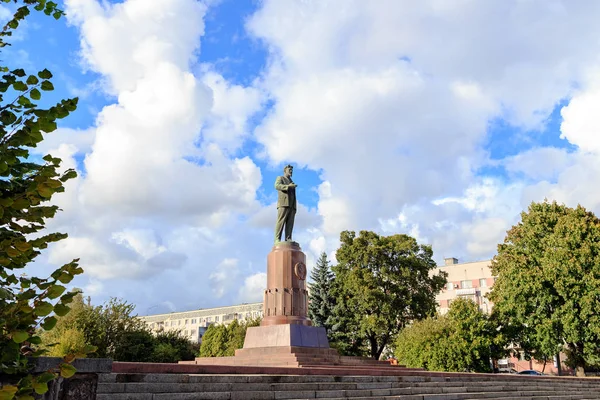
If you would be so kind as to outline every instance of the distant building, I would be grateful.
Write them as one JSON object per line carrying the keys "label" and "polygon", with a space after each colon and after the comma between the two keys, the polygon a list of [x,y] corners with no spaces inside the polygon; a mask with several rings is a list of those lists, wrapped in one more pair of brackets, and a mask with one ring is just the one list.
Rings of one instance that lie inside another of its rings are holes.
{"label": "distant building", "polygon": [[459,263],[456,258],[446,258],[444,265],[438,266],[438,269],[448,273],[448,283],[436,297],[440,313],[445,314],[448,310],[449,306],[453,300],[460,297],[469,299],[478,304],[480,309],[487,313],[491,313],[492,303],[485,296],[491,289],[495,281],[490,268],[491,264],[491,260],[465,263]]}
{"label": "distant building", "polygon": [[241,322],[250,319],[262,318],[263,314],[263,302],[258,303],[246,303],[238,305],[170,313],[145,316],[140,317],[149,327],[154,332],[174,330],[181,330],[184,335],[194,342],[200,343],[203,335],[210,324],[222,324],[227,325],[234,320]]}

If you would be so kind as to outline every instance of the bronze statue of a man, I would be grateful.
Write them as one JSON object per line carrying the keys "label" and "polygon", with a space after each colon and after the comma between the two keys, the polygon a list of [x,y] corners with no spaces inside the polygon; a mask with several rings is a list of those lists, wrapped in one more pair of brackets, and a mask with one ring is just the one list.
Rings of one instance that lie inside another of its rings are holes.
{"label": "bronze statue of a man", "polygon": [[275,229],[275,243],[281,241],[281,236],[285,226],[285,241],[292,241],[292,234],[296,210],[296,194],[295,190],[297,186],[292,180],[293,168],[290,164],[284,167],[284,175],[276,178],[275,187],[278,192],[278,199],[277,206],[278,214]]}

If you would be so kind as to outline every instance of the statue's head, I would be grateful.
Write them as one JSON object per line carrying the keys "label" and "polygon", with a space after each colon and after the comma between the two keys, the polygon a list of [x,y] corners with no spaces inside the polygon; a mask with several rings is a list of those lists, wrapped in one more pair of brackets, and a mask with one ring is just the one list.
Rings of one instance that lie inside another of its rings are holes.
{"label": "statue's head", "polygon": [[293,166],[289,164],[284,167],[284,175],[287,177],[291,177],[293,173]]}

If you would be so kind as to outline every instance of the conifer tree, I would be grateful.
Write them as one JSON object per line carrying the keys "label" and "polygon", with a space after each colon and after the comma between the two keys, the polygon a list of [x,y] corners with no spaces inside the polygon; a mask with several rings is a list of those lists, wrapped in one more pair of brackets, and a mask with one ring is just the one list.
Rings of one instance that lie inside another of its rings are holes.
{"label": "conifer tree", "polygon": [[334,276],[330,268],[326,253],[323,252],[317,262],[316,266],[311,273],[311,279],[313,282],[310,286],[309,313],[309,317],[315,326],[325,327],[328,333],[331,327],[327,320],[331,315],[335,303],[333,295],[331,292],[331,287]]}

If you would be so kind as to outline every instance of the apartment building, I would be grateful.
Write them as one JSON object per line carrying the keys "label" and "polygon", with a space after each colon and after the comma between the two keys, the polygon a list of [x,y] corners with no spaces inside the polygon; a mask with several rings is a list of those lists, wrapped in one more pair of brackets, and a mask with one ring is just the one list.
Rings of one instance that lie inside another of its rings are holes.
{"label": "apartment building", "polygon": [[262,318],[263,314],[263,302],[258,303],[246,303],[237,305],[188,311],[144,316],[140,317],[150,328],[154,332],[174,330],[181,330],[185,336],[194,342],[199,343],[208,326],[214,323],[227,325],[235,320],[242,322],[249,319]]}
{"label": "apartment building", "polygon": [[437,267],[448,273],[448,282],[446,286],[436,297],[440,313],[444,314],[448,311],[448,307],[454,299],[461,297],[470,299],[480,306],[481,310],[488,313],[491,312],[492,304],[485,296],[491,289],[494,283],[495,279],[492,275],[490,267],[491,265],[491,260],[463,263],[459,263],[456,258],[446,258],[443,265]]}

